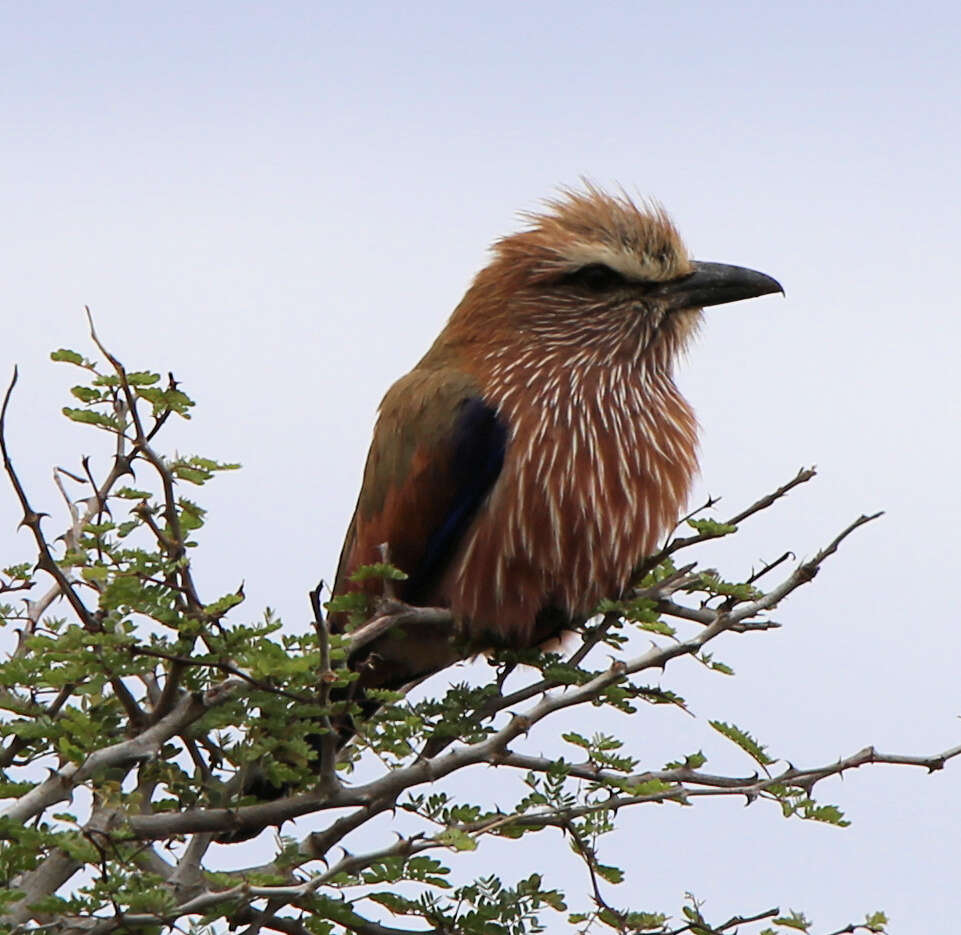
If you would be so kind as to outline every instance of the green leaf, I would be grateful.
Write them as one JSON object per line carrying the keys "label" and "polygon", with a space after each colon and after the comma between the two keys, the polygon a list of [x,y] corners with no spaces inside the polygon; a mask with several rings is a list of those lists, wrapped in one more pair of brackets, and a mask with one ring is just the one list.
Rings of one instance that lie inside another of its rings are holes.
{"label": "green leaf", "polygon": [[112,495],[125,499],[138,499],[136,500],[148,499],[152,494],[148,491],[130,487],[121,487]]}
{"label": "green leaf", "polygon": [[744,601],[755,600],[761,596],[762,592],[751,584],[747,583],[727,582],[714,573],[705,573],[700,576],[700,588],[711,594],[733,598],[737,601]]}
{"label": "green leaf", "polygon": [[635,621],[640,628],[646,631],[670,637],[676,636],[676,629],[661,619],[651,621]]}
{"label": "green leaf", "polygon": [[50,353],[50,360],[58,362],[66,362],[88,368],[92,366],[82,355],[72,350],[62,348]]}
{"label": "green leaf", "polygon": [[221,462],[200,456],[195,455],[184,460],[196,467],[209,472],[238,470],[241,466],[241,463]]}
{"label": "green leaf", "polygon": [[205,510],[186,498],[179,498],[177,501],[181,511],[180,515],[181,525],[183,529],[189,532],[201,528],[204,524]]}
{"label": "green leaf", "polygon": [[456,828],[446,828],[446,830],[437,836],[436,840],[445,845],[450,847],[456,851],[472,851],[477,849],[478,845],[476,838],[464,831]]}
{"label": "green leaf", "polygon": [[733,742],[752,757],[758,763],[764,767],[776,762],[765,753],[765,748],[747,732],[735,726],[719,721],[710,720],[708,723],[717,731]]}
{"label": "green leaf", "polygon": [[798,812],[803,819],[821,822],[841,827],[847,827],[851,822],[843,817],[843,813],[836,805],[818,805],[810,800],[805,800],[799,804]]}
{"label": "green leaf", "polygon": [[622,870],[616,866],[596,864],[594,868],[597,874],[607,881],[613,884],[617,884],[623,882],[624,878],[624,874]]}
{"label": "green leaf", "polygon": [[801,931],[808,932],[811,924],[801,912],[790,911],[790,915],[777,917],[772,921],[776,924]]}
{"label": "green leaf", "polygon": [[700,534],[712,537],[719,537],[735,533],[738,529],[737,525],[727,524],[708,519],[688,519],[687,524],[693,529]]}
{"label": "green leaf", "polygon": [[389,891],[380,891],[366,894],[365,898],[369,899],[385,907],[395,914],[401,915],[416,911],[419,906],[417,902]]}
{"label": "green leaf", "polygon": [[91,424],[115,430],[119,430],[119,423],[115,418],[96,411],[67,407],[63,407],[62,412],[65,416],[75,422]]}
{"label": "green leaf", "polygon": [[563,740],[587,750],[591,750],[591,743],[581,735],[574,732],[566,732],[561,735]]}
{"label": "green leaf", "polygon": [[86,403],[90,403],[101,400],[103,396],[101,392],[93,388],[84,386],[73,386],[70,391],[75,397]]}
{"label": "green leaf", "polygon": [[190,467],[184,464],[174,464],[171,469],[172,473],[178,478],[197,485],[202,485],[211,478],[208,472]]}
{"label": "green leaf", "polygon": [[155,384],[160,380],[160,374],[147,371],[134,371],[126,373],[126,379],[129,386],[143,386]]}
{"label": "green leaf", "polygon": [[242,593],[232,592],[211,603],[204,606],[204,612],[209,616],[218,618],[222,616],[231,608],[238,605],[243,602],[244,596]]}
{"label": "green leaf", "polygon": [[622,927],[626,926],[629,931],[634,932],[642,932],[663,929],[668,918],[668,916],[662,913],[650,912],[629,912],[624,914],[623,918]]}
{"label": "green leaf", "polygon": [[614,600],[606,598],[600,601],[594,609],[593,614],[605,614],[614,613],[620,615],[624,614],[624,602]]}
{"label": "green leaf", "polygon": [[349,580],[359,583],[370,579],[403,581],[409,577],[406,573],[389,563],[374,563],[360,566],[351,576]]}
{"label": "green leaf", "polygon": [[371,597],[365,593],[357,591],[352,591],[334,597],[324,605],[329,613],[351,613],[366,614]]}
{"label": "green leaf", "polygon": [[655,779],[650,779],[646,781],[638,783],[621,783],[625,791],[632,795],[643,796],[659,796],[665,793],[674,792],[679,788],[677,785],[663,780]]}

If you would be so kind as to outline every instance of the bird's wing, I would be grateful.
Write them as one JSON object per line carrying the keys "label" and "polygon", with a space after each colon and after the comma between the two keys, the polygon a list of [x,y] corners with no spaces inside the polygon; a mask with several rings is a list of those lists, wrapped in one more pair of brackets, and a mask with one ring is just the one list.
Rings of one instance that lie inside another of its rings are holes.
{"label": "bird's wing", "polygon": [[355,513],[344,543],[334,587],[335,595],[359,587],[348,580],[358,566],[382,560],[381,544],[387,543],[390,562],[409,575],[398,587],[398,596],[410,603],[430,603],[437,599],[433,591],[479,508],[501,473],[508,439],[508,429],[493,407],[484,400],[474,380],[457,371],[416,369],[392,386],[382,403]]}

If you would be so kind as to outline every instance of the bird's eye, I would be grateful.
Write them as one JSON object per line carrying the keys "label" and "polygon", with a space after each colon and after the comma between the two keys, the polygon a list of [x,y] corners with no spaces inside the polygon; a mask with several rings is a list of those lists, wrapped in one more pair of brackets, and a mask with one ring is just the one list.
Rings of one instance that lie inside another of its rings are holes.
{"label": "bird's eye", "polygon": [[594,263],[582,267],[568,274],[563,278],[566,284],[580,287],[592,292],[603,292],[624,284],[625,280],[622,275],[607,265],[599,263]]}

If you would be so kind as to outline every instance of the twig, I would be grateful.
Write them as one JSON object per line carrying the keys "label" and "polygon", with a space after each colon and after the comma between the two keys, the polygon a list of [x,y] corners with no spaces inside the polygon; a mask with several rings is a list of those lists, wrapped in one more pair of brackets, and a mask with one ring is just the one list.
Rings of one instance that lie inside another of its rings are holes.
{"label": "twig", "polygon": [[883,510],[870,515],[861,515],[835,537],[827,546],[820,550],[812,559],[802,562],[785,580],[755,601],[746,602],[730,614],[733,621],[739,623],[775,606],[788,595],[802,585],[813,580],[825,560],[836,553],[839,546],[849,535],[862,526],[882,516]]}
{"label": "twig", "polygon": [[165,742],[183,730],[213,707],[222,703],[234,694],[244,683],[239,679],[230,678],[204,693],[196,693],[184,697],[166,717],[136,736],[102,748],[88,755],[81,764],[68,763],[51,774],[48,779],[0,810],[0,814],[16,822],[24,823],[55,803],[69,799],[73,789],[87,780],[104,768],[136,763],[154,757]]}
{"label": "twig", "polygon": [[[389,576],[385,576],[382,580],[382,595],[385,600],[394,600],[397,598],[396,587],[396,582]],[[391,565],[391,552],[389,542],[384,541],[377,546],[381,562],[386,565]]]}
{"label": "twig", "polygon": [[[163,492],[163,513],[170,535],[161,532],[155,523],[151,527],[175,564],[177,570],[171,572],[170,580],[173,584],[179,579],[185,603],[184,614],[205,624],[204,606],[193,580],[190,564],[186,560],[186,545],[178,512],[174,486],[175,480],[165,461],[149,444],[157,426],[149,433],[145,431],[138,407],[136,395],[131,387],[123,364],[106,348],[97,335],[90,309],[85,307],[91,339],[113,368],[117,376],[127,412],[130,416],[134,430],[134,451],[152,466],[160,479]],[[160,699],[152,715],[155,722],[165,716],[178,696],[179,684],[185,670],[180,663],[171,663]],[[210,646],[202,627],[200,635]],[[144,515],[144,521],[151,525],[150,520]],[[166,414],[159,418],[165,420]]]}
{"label": "twig", "polygon": [[681,935],[685,932],[692,931],[696,925],[698,933],[704,933],[704,935],[714,935],[714,933],[723,933],[729,929],[738,926],[752,923],[775,917],[780,913],[780,909],[775,907],[752,916],[745,917],[741,916],[733,916],[726,922],[715,928],[709,928],[701,921],[691,922],[664,934],[668,935]]}
{"label": "twig", "polygon": [[126,648],[134,656],[141,656],[162,659],[178,666],[185,670],[190,667],[211,668],[243,680],[253,688],[304,704],[315,704],[317,699],[269,685],[253,677],[231,663],[207,658],[178,655],[135,644],[129,644]]}
{"label": "twig", "polygon": [[[95,633],[103,629],[99,617],[88,609],[73,583],[68,578],[54,558],[41,528],[41,519],[48,514],[36,512],[32,507],[10,457],[6,440],[6,416],[12,393],[19,376],[15,366],[11,381],[6,391],[0,411],[0,448],[6,472],[21,505],[23,516],[20,524],[28,527],[33,535],[38,552],[38,567],[49,574],[54,580],[58,594],[66,598],[83,625],[90,632]],[[145,722],[146,716],[121,680],[108,671],[110,681],[116,695],[135,727]],[[76,537],[82,528],[80,515],[76,510],[71,509],[71,530]],[[100,493],[94,485],[95,495],[100,503]],[[85,516],[82,525],[88,520]]]}
{"label": "twig", "polygon": [[6,438],[6,416],[12,392],[17,382],[18,372],[15,366],[12,378],[4,396],[2,407],[0,407],[0,450],[7,475],[20,503],[23,515],[20,525],[28,527],[34,537],[39,556],[38,567],[49,574],[57,584],[59,593],[67,599],[87,630],[96,631],[99,627],[93,615],[86,606],[53,557],[39,523],[46,514],[36,512],[31,505],[10,458]]}
{"label": "twig", "polygon": [[327,710],[330,703],[331,687],[336,678],[331,668],[329,629],[321,607],[321,595],[324,584],[322,580],[308,595],[313,614],[313,623],[320,651],[320,671],[318,675],[320,683],[320,703],[323,713],[320,720],[323,732],[320,738],[320,754],[319,770],[321,786],[331,790],[340,786],[336,774],[337,738]]}
{"label": "twig", "polygon": [[760,570],[752,574],[744,583],[748,584],[752,584],[756,582],[761,578],[779,566],[784,562],[794,557],[794,555],[791,551],[787,551],[773,562],[764,564]]}
{"label": "twig", "polygon": [[[796,487],[812,479],[816,474],[815,468],[802,468],[794,478],[725,521],[724,525],[738,525],[751,516],[769,507]],[[722,534],[705,532],[690,536],[674,538],[658,552],[644,560],[633,576],[638,581],[668,557],[678,551],[702,542],[717,538]]]}
{"label": "twig", "polygon": [[601,892],[596,872],[597,861],[594,849],[587,844],[577,830],[573,822],[567,821],[563,823],[562,828],[572,839],[575,849],[587,867],[592,888],[594,901],[598,909],[605,910],[617,919],[620,924],[624,924],[624,914],[612,907],[604,898]]}
{"label": "twig", "polygon": [[[69,684],[62,687],[52,702],[36,715],[40,717],[54,718],[66,702],[77,688],[75,684]],[[19,736],[14,736],[7,748],[0,753],[0,770],[12,765],[18,753],[29,746],[29,741]]]}
{"label": "twig", "polygon": [[360,649],[384,634],[397,628],[424,626],[449,626],[453,636],[455,622],[450,609],[437,607],[415,607],[396,601],[382,603],[379,615],[350,633],[346,646],[347,656],[351,657]]}
{"label": "twig", "polygon": [[[155,419],[155,423],[147,434],[146,439],[149,443],[153,439],[167,421],[173,411],[169,406]],[[178,383],[175,379],[172,372],[168,372],[168,391],[173,391],[177,389]]]}

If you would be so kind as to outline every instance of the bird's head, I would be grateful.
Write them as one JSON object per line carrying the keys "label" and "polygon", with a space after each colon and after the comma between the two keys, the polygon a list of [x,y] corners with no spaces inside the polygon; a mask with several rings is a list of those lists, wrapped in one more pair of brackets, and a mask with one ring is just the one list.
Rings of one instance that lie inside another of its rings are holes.
{"label": "bird's head", "polygon": [[544,210],[524,215],[529,227],[494,243],[492,261],[477,277],[449,323],[456,333],[470,340],[496,341],[499,336],[514,343],[523,336],[543,346],[572,348],[606,357],[669,364],[697,328],[703,308],[784,290],[772,277],[746,268],[692,260],[671,220],[660,206],[636,202],[625,194],[613,196],[588,183],[583,190],[563,190],[557,198],[547,201]]}

